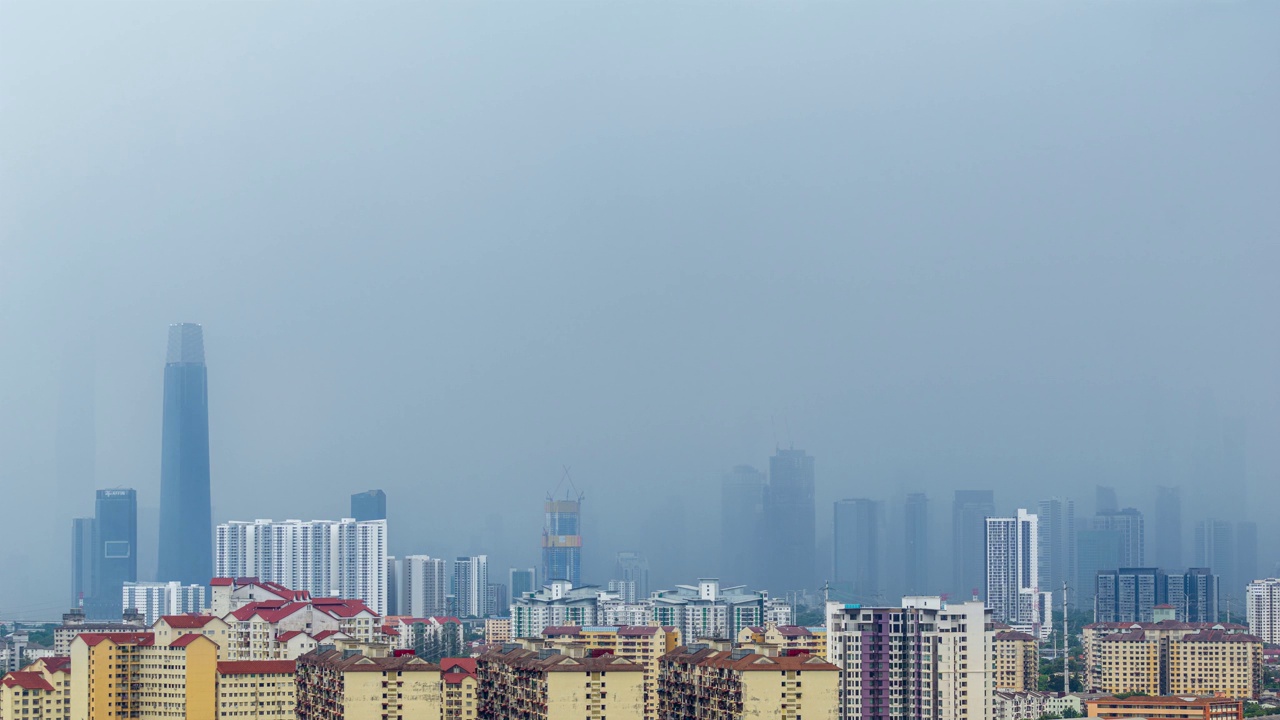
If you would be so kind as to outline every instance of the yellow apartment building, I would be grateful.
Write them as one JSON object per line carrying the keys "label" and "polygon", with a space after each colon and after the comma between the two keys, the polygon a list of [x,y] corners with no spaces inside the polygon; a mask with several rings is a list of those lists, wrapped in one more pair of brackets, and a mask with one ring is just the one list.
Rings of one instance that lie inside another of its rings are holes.
{"label": "yellow apartment building", "polygon": [[1263,641],[1255,635],[1228,633],[1214,629],[1187,635],[1168,645],[1168,681],[1166,694],[1179,695],[1222,696],[1232,698],[1256,698],[1263,689]]}
{"label": "yellow apartment building", "polygon": [[0,720],[66,720],[70,715],[70,659],[66,657],[41,658],[18,672],[5,674],[0,680]]}
{"label": "yellow apartment building", "polygon": [[706,648],[681,648],[661,658],[658,717],[664,720],[767,720],[836,720],[840,717],[839,686],[839,668],[817,657],[805,654],[789,656],[769,657],[741,649],[730,652],[717,651]]}
{"label": "yellow apartment building", "polygon": [[995,632],[993,642],[995,661],[994,688],[1022,692],[1037,690],[1039,674],[1039,645],[1035,637],[1026,633],[1010,630]]}
{"label": "yellow apartment building", "polygon": [[262,720],[292,720],[295,716],[295,662],[287,660],[266,661],[223,661],[217,663],[217,695],[218,717],[227,720],[235,718]]}
{"label": "yellow apartment building", "polygon": [[296,716],[298,720],[412,720],[441,718],[443,713],[443,693],[440,667],[413,656],[371,658],[354,651],[316,650],[297,659],[297,683]]}
{"label": "yellow apartment building", "polygon": [[445,658],[441,663],[443,686],[443,720],[475,720],[478,716],[478,691],[476,673],[476,660],[472,658]]}
{"label": "yellow apartment building", "polygon": [[807,628],[799,626],[768,623],[764,626],[751,626],[743,628],[736,639],[737,649],[748,649],[761,655],[774,656],[796,654],[801,652],[824,659],[826,658],[827,635],[824,627]]}
{"label": "yellow apartment building", "polygon": [[637,663],[608,654],[585,657],[571,657],[552,650],[534,651],[511,646],[483,654],[477,660],[479,717],[527,720],[642,720],[645,716],[643,667]]}
{"label": "yellow apartment building", "polygon": [[544,629],[542,643],[524,641],[526,648],[536,650],[551,649],[576,658],[605,653],[642,665],[644,677],[646,717],[654,717],[657,706],[657,682],[659,659],[680,645],[681,633],[676,627],[642,626],[609,626],[603,627],[554,626]]}
{"label": "yellow apartment building", "polygon": [[1243,720],[1243,701],[1220,697],[1166,696],[1159,697],[1135,696],[1126,698],[1102,697],[1086,701],[1086,717],[1111,718],[1123,720],[1135,719],[1168,720]]}

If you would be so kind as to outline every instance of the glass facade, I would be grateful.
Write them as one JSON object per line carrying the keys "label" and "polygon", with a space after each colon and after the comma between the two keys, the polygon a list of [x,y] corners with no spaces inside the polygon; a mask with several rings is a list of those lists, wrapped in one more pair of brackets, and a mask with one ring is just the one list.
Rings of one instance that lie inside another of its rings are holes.
{"label": "glass facade", "polygon": [[85,603],[86,616],[92,619],[119,619],[122,611],[122,596],[124,583],[137,581],[137,506],[136,491],[132,489],[108,489],[97,491],[92,545],[93,549],[91,573],[92,577],[92,591],[87,595]]}
{"label": "glass facade", "polygon": [[207,378],[201,325],[189,323],[170,325],[164,380],[161,474],[161,497],[157,581],[208,585],[213,573],[213,531],[211,517],[208,424]]}

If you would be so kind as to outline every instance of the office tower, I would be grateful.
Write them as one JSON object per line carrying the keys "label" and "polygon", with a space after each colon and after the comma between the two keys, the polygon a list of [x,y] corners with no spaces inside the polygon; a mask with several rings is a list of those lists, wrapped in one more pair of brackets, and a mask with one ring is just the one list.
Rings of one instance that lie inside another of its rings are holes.
{"label": "office tower", "polygon": [[991,490],[957,490],[954,495],[952,521],[953,587],[960,596],[966,598],[977,595],[984,583],[985,573],[985,519],[994,515],[994,496]]}
{"label": "office tower", "polygon": [[1154,565],[1165,568],[1176,568],[1182,566],[1183,545],[1182,526],[1181,495],[1179,487],[1157,486],[1156,493],[1154,524]]}
{"label": "office tower", "polygon": [[404,564],[405,605],[401,612],[416,618],[423,618],[446,615],[449,591],[449,568],[446,560],[425,555],[414,555],[405,557]]}
{"label": "office tower", "polygon": [[508,575],[508,585],[512,602],[522,597],[527,593],[536,592],[538,588],[536,568],[519,569],[511,568]]}
{"label": "office tower", "polygon": [[779,449],[770,459],[770,478],[764,496],[763,519],[764,559],[766,587],[776,593],[808,590],[815,587],[816,517],[814,458],[803,451],[793,449]]}
{"label": "office tower", "polygon": [[121,600],[124,583],[137,581],[137,514],[136,491],[132,489],[107,489],[97,491],[92,546],[92,600],[85,603],[85,613],[88,618],[97,620],[118,619],[122,611]]}
{"label": "office tower", "polygon": [[997,622],[1007,623],[1020,630],[1038,629],[1040,622],[1039,562],[1038,555],[1038,516],[1019,508],[1015,517],[986,518],[986,602]]}
{"label": "office tower", "polygon": [[849,601],[866,602],[873,600],[880,592],[879,564],[880,552],[880,514],[878,503],[868,498],[838,500],[834,505],[834,581],[839,591],[849,596]]}
{"label": "office tower", "polygon": [[461,617],[484,617],[489,614],[488,601],[487,555],[478,556],[461,556],[456,559],[453,566],[453,587],[456,600],[457,614]]}
{"label": "office tower", "polygon": [[349,517],[338,521],[316,520],[311,521],[262,519],[250,522],[236,521],[220,524],[217,528],[215,568],[218,577],[256,577],[265,582],[274,582],[294,590],[304,590],[316,597],[337,597],[362,600],[376,614],[386,614],[388,598],[387,577],[386,520],[357,522]]}
{"label": "office tower", "polygon": [[95,558],[93,541],[94,537],[94,518],[74,518],[73,522],[72,537],[72,598],[71,607],[80,607],[93,596],[93,562]]}
{"label": "office tower", "polygon": [[1197,523],[1194,535],[1194,558],[1197,566],[1210,568],[1224,578],[1229,598],[1234,581],[1237,546],[1233,524],[1226,521],[1208,519]]}
{"label": "office tower", "polygon": [[913,595],[924,594],[930,590],[930,566],[928,499],[924,493],[913,493],[907,495],[905,504],[904,571],[905,588],[907,593]]}
{"label": "office tower", "polygon": [[380,489],[374,489],[351,495],[350,500],[351,517],[358,521],[385,520],[387,516],[386,511],[386,494]]}
{"label": "office tower", "polygon": [[1096,529],[1090,522],[1088,527],[1077,531],[1077,576],[1074,587],[1069,594],[1070,605],[1079,608],[1085,608],[1092,605],[1096,589],[1096,577],[1099,572],[1113,570],[1125,566],[1124,559],[1125,538],[1121,531],[1112,529]]}
{"label": "office tower", "polygon": [[1140,567],[1146,564],[1144,519],[1142,513],[1132,507],[1121,510],[1098,513],[1091,521],[1093,528],[1101,530],[1114,530],[1121,533],[1123,543],[1121,564],[1130,567]]}
{"label": "office tower", "polygon": [[761,579],[759,575],[762,543],[764,493],[767,484],[765,474],[751,466],[741,465],[735,467],[721,479],[721,574],[735,582],[758,583]]}
{"label": "office tower", "polygon": [[177,581],[184,585],[209,583],[212,577],[213,539],[211,512],[207,380],[202,329],[197,323],[170,325],[164,379],[161,473],[161,497],[157,581]]}
{"label": "office tower", "polygon": [[486,588],[486,606],[488,616],[507,616],[509,612],[510,603],[507,592],[507,585],[502,583],[489,583]]}
{"label": "office tower", "polygon": [[582,545],[581,522],[581,494],[574,498],[566,494],[565,500],[555,500],[549,495],[545,505],[545,515],[542,542],[542,574],[545,581],[563,579],[577,586],[581,581],[581,553]]}
{"label": "office tower", "polygon": [[948,604],[937,597],[907,597],[901,607],[872,607],[832,602],[827,603],[827,661],[840,668],[840,720],[887,720],[903,718],[914,720],[988,720],[992,717],[995,658],[991,611],[980,602]]}
{"label": "office tower", "polygon": [[1159,568],[1121,568],[1099,572],[1096,576],[1096,592],[1094,606],[1094,622],[1154,622],[1154,607],[1168,602],[1167,575]]}
{"label": "office tower", "polygon": [[1055,593],[1061,593],[1064,583],[1073,583],[1076,561],[1076,533],[1073,501],[1053,498],[1039,502],[1039,540],[1040,582],[1042,587]]}
{"label": "office tower", "polygon": [[387,604],[386,615],[393,616],[401,614],[401,603],[404,591],[402,580],[401,562],[395,557],[389,555],[386,559],[387,596]]}
{"label": "office tower", "polygon": [[616,554],[615,563],[614,579],[630,589],[631,599],[627,602],[634,602],[638,599],[648,598],[650,590],[649,578],[650,570],[648,559],[636,552],[620,552]]}
{"label": "office tower", "polygon": [[1098,514],[1116,512],[1119,508],[1115,487],[1111,487],[1099,485],[1095,487],[1095,513]]}

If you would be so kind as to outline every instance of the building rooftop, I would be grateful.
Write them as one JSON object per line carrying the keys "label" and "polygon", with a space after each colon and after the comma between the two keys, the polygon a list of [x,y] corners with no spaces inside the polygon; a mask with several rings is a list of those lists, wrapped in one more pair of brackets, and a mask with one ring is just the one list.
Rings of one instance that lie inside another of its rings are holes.
{"label": "building rooftop", "polygon": [[183,615],[163,615],[158,619],[162,620],[172,628],[177,629],[190,629],[201,628],[217,619],[214,615],[199,615],[185,614]]}
{"label": "building rooftop", "polygon": [[549,651],[538,652],[516,648],[505,651],[492,651],[480,656],[479,661],[498,663],[521,669],[546,672],[643,671],[643,667],[632,662],[607,653],[590,657],[576,658]]}
{"label": "building rooftop", "polygon": [[257,661],[223,661],[217,663],[217,672],[221,675],[264,675],[269,674],[294,675],[296,670],[296,662],[291,660],[259,660]]}
{"label": "building rooftop", "polygon": [[709,648],[701,648],[691,652],[690,648],[682,646],[662,657],[662,661],[684,663],[740,671],[771,671],[804,670],[839,671],[839,668],[815,656],[804,654],[774,657],[766,656],[742,650],[734,651],[716,651]]}
{"label": "building rooftop", "polygon": [[300,657],[298,663],[319,665],[345,672],[440,672],[440,667],[412,655],[406,655],[394,657],[369,657],[357,652],[345,652],[337,650],[330,650],[325,652],[314,651]]}
{"label": "building rooftop", "polygon": [[16,687],[28,690],[36,690],[53,691],[52,685],[44,679],[41,673],[37,672],[12,672],[5,675],[0,682],[4,687]]}

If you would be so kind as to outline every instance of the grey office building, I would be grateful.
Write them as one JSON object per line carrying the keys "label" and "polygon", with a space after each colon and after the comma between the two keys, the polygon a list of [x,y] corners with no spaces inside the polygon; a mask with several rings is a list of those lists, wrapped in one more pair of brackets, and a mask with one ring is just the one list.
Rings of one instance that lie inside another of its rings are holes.
{"label": "grey office building", "polygon": [[123,589],[125,582],[137,582],[137,504],[136,491],[131,488],[97,490],[93,526],[92,555],[92,597],[85,602],[85,617],[95,620],[115,620],[121,617]]}
{"label": "grey office building", "polygon": [[386,520],[386,495],[380,488],[350,495],[350,507],[351,517],[358,521]]}
{"label": "grey office building", "polygon": [[1053,498],[1039,502],[1038,512],[1040,537],[1038,549],[1040,590],[1053,592],[1060,599],[1063,583],[1071,584],[1075,582],[1076,550],[1075,506],[1073,501]]}
{"label": "grey office building", "polygon": [[761,570],[764,495],[767,482],[766,475],[752,466],[738,465],[726,474],[721,480],[721,544],[720,575],[731,582],[756,586],[764,580]]}
{"label": "grey office building", "polygon": [[934,593],[930,575],[931,549],[929,545],[929,530],[928,499],[924,493],[913,493],[906,496],[904,519],[904,578],[906,595],[921,595]]}
{"label": "grey office building", "polygon": [[1121,568],[1116,570],[1097,573],[1094,622],[1154,622],[1154,609],[1161,605],[1173,606],[1177,620],[1183,622],[1216,622],[1218,599],[1218,578],[1207,568],[1193,568],[1181,573],[1169,573],[1157,568]]}
{"label": "grey office building", "polygon": [[986,519],[995,515],[994,494],[989,490],[956,490],[954,494],[952,520],[953,588],[959,600],[966,600],[973,594],[979,593],[986,583]]}
{"label": "grey office building", "polygon": [[1180,487],[1157,486],[1156,491],[1154,522],[1153,552],[1154,564],[1163,568],[1179,567],[1183,566],[1183,528]]}
{"label": "grey office building", "polygon": [[816,539],[815,460],[803,450],[778,449],[770,459],[769,483],[764,494],[763,528],[765,568],[765,589],[777,594],[816,589],[815,565]]}
{"label": "grey office building", "polygon": [[866,603],[873,602],[881,592],[879,569],[880,555],[880,503],[864,498],[840,500],[834,503],[834,581],[843,599]]}

